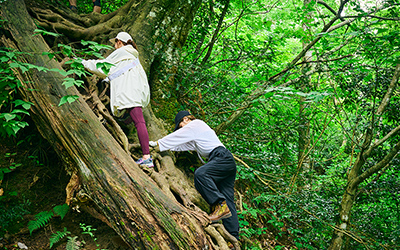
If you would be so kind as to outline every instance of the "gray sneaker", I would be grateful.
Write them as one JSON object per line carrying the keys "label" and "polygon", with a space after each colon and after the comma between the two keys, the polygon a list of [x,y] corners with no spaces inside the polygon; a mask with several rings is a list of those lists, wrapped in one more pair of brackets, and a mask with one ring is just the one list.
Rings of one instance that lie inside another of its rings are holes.
{"label": "gray sneaker", "polygon": [[151,155],[150,158],[149,158],[145,160],[142,159],[144,158],[141,158],[135,162],[140,165],[145,165],[150,168],[153,167],[154,167],[153,161]]}

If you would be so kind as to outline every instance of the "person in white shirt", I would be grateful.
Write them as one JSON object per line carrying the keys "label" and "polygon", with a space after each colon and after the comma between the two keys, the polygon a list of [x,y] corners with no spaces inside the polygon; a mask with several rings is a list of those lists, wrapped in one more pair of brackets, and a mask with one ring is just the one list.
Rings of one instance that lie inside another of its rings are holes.
{"label": "person in white shirt", "polygon": [[[142,107],[146,107],[149,103],[150,99],[150,90],[146,74],[139,60],[139,55],[137,47],[132,38],[127,32],[119,32],[116,37],[109,41],[113,42],[116,50],[109,55],[106,59],[96,60],[83,60],[82,63],[87,70],[102,77],[106,77],[105,81],[110,81],[110,101],[111,111],[114,116],[121,117],[126,111],[131,116],[124,122],[127,124],[133,121],[137,130],[138,136],[140,142],[143,155],[136,163],[145,165],[149,167],[154,167],[149,148],[149,137],[145,121],[143,115]],[[98,69],[97,64],[105,62],[113,64],[107,76],[100,67]]]}
{"label": "person in white shirt", "polygon": [[213,209],[212,213],[208,216],[212,223],[222,220],[223,224],[229,233],[239,240],[239,226],[237,214],[234,201],[234,184],[237,171],[235,161],[230,151],[226,149],[219,139],[216,134],[204,121],[197,119],[187,111],[179,111],[175,118],[175,127],[174,132],[164,137],[156,142],[150,141],[150,145],[154,147],[158,145],[160,151],[172,150],[173,151],[196,151],[202,157],[208,159],[207,163],[196,170],[194,174],[194,180],[196,189]]}

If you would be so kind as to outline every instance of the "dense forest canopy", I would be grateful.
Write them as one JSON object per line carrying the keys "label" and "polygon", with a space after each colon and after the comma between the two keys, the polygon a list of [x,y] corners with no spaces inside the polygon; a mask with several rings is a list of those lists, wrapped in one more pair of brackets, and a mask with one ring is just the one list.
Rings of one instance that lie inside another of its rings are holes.
{"label": "dense forest canopy", "polygon": [[[116,1],[102,0],[102,14],[91,13],[92,5],[91,0],[80,1],[78,14],[68,10],[68,1],[48,1],[39,8],[33,1],[26,1],[28,13],[37,26],[37,36],[42,36],[55,55],[55,59],[67,71],[77,62],[63,63],[74,56],[96,58],[94,54],[85,53],[85,41],[94,40],[101,54],[109,53],[100,43],[106,44],[120,26],[130,30],[138,45],[149,80],[152,93],[151,106],[145,115],[152,137],[155,141],[173,129],[172,122],[177,111],[186,109],[213,127],[225,145],[234,154],[238,167],[235,195],[239,215],[241,249],[395,249],[400,247],[400,165],[398,153],[400,149],[399,96],[398,82],[400,75],[400,4],[399,0],[283,1],[196,1],[197,6],[182,6],[182,19],[177,18],[174,12],[179,3],[168,11],[169,1]],[[15,147],[26,147],[28,131],[41,126],[36,119],[31,120],[28,116],[36,116],[31,102],[21,93],[21,76],[27,72],[42,70],[20,59],[27,51],[8,46],[12,31],[7,23],[3,0],[1,4],[1,78],[0,129],[2,141],[12,140]],[[192,200],[177,190],[195,193],[190,185],[178,188],[169,182],[167,188],[162,188],[162,176],[186,178],[190,184],[194,168],[201,165],[196,156],[189,154],[159,155],[160,169],[148,174],[161,188],[167,198],[162,195],[154,200],[176,200],[183,208],[171,204],[172,218],[179,222],[172,211],[182,213],[196,207],[207,212],[203,201],[197,198]],[[22,207],[23,196],[5,182],[18,173],[17,158],[6,152],[0,168],[0,210]],[[98,87],[98,95],[107,108],[104,86],[99,86],[100,80],[76,73],[72,77],[76,87],[105,127],[113,124],[106,112],[92,104],[88,94],[93,86]],[[124,144],[124,136],[114,134],[122,147],[128,148],[134,158],[137,154],[137,139],[131,136],[133,128],[121,128],[128,136]],[[203,224],[200,228],[205,228],[204,239],[216,249],[224,249],[225,245]],[[5,233],[19,234],[10,227],[15,218],[0,215],[0,221],[9,226],[0,228],[0,239]],[[175,238],[165,236],[175,248],[187,249],[191,238],[182,237],[182,244]],[[163,8],[167,9],[159,19],[150,19],[140,13]],[[115,226],[106,214],[110,226],[123,238],[124,230]],[[80,101],[70,97],[59,109]],[[19,215],[31,213],[27,204]],[[130,162],[125,155],[118,153],[122,162]],[[199,229],[196,219],[186,219]],[[171,175],[175,168],[180,170],[179,175]],[[87,31],[71,35],[71,30]],[[168,228],[157,221],[157,228]],[[155,243],[152,247],[169,248]],[[59,86],[64,88],[60,77]],[[161,168],[168,165],[168,170]]]}

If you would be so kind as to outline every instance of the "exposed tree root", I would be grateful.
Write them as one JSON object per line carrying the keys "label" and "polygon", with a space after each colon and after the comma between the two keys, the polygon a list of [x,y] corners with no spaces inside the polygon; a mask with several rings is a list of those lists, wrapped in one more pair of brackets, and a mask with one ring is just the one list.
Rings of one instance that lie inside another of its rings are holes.
{"label": "exposed tree root", "polygon": [[[116,11],[106,15],[102,15],[97,13],[83,14],[77,14],[71,11],[66,7],[55,8],[50,5],[42,3],[40,5],[35,1],[27,0],[27,5],[29,5],[30,14],[35,18],[41,27],[47,30],[51,30],[54,32],[64,34],[69,34],[69,38],[73,38],[77,40],[84,38],[87,40],[100,41],[110,33],[121,27],[126,16],[133,5],[134,1],[131,1]],[[98,37],[100,33],[103,37]]]}
{"label": "exposed tree root", "polygon": [[238,240],[229,233],[222,224],[212,224],[217,230],[224,238],[226,240],[232,243],[235,247],[235,249],[240,249],[239,243]]}
{"label": "exposed tree root", "polygon": [[65,203],[68,205],[70,205],[71,201],[74,196],[76,190],[77,191],[80,187],[80,183],[79,178],[76,172],[74,172],[71,176],[70,180],[66,187],[66,199]]}
{"label": "exposed tree root", "polygon": [[205,230],[209,235],[212,239],[211,242],[216,242],[216,244],[214,246],[215,249],[222,250],[229,250],[229,248],[226,241],[223,237],[216,229],[213,225],[212,225],[205,227]]}
{"label": "exposed tree root", "polygon": [[[226,231],[222,224],[210,224],[206,211],[209,209],[208,205],[194,187],[193,181],[189,179],[186,174],[175,166],[175,156],[171,153],[164,153],[160,154],[152,150],[155,167],[151,168],[144,166],[140,166],[143,171],[155,181],[155,182],[168,197],[179,202],[182,206],[186,208],[185,220],[197,220],[207,233],[209,241],[212,245],[211,249],[229,249],[228,242],[232,243],[236,249],[240,249],[238,241]],[[115,32],[115,28],[121,23],[123,16],[117,16],[117,13],[113,13],[113,18],[109,18],[86,15],[80,15],[69,13],[68,9],[55,11],[45,8],[32,6],[30,9],[38,22],[38,24],[47,30],[51,30],[58,33],[65,33],[72,34],[70,38],[78,39],[82,38],[96,40],[95,37],[101,34],[104,36],[111,32]],[[87,84],[85,89],[80,89],[84,99],[107,129],[126,151],[134,158],[136,158],[135,154],[141,146],[136,142],[130,143],[127,137],[119,124],[110,113],[106,107],[109,102],[109,98],[106,94],[110,84],[106,83],[102,91],[98,87],[99,79],[95,76],[86,78]],[[86,211],[96,218],[98,218],[111,226],[107,219],[94,208],[90,198],[84,195],[79,199],[79,190],[81,187],[78,174],[72,174],[70,182],[66,187],[67,193],[66,203],[81,207]],[[185,221],[177,222],[183,227],[187,227],[186,230],[196,232],[202,230],[198,223],[186,223]],[[119,10],[121,12],[127,12],[134,1]],[[177,220],[182,217],[172,215]]]}

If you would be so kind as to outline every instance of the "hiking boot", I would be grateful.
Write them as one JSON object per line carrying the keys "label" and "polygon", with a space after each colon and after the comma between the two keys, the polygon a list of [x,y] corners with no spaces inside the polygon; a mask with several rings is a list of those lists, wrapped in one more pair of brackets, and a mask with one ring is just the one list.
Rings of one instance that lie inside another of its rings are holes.
{"label": "hiking boot", "polygon": [[151,155],[150,158],[149,158],[145,160],[142,159],[144,158],[141,158],[135,162],[140,165],[145,165],[150,168],[153,167],[154,167],[153,161]]}
{"label": "hiking boot", "polygon": [[220,220],[228,218],[232,216],[232,215],[226,203],[226,201],[224,201],[220,204],[217,204],[213,213],[209,215],[209,219],[210,219],[212,223],[220,221]]}

